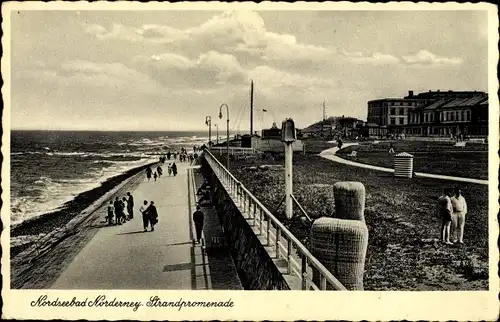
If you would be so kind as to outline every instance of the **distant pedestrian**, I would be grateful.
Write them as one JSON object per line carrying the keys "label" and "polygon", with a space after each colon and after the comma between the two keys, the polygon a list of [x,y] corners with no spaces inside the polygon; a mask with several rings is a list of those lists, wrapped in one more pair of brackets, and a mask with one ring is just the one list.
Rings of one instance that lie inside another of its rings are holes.
{"label": "distant pedestrian", "polygon": [[142,215],[144,230],[146,233],[149,223],[149,218],[147,210],[148,208],[148,201],[146,200],[145,199],[139,210]]}
{"label": "distant pedestrian", "polygon": [[172,172],[175,177],[177,174],[177,167],[174,161],[172,164]]}
{"label": "distant pedestrian", "polygon": [[172,170],[172,169],[171,165],[168,165],[168,175],[171,176]]}
{"label": "distant pedestrian", "polygon": [[162,173],[162,169],[161,166],[158,166],[156,172],[158,173],[158,177],[161,177]]}
{"label": "distant pedestrian", "polygon": [[146,174],[148,181],[149,182],[151,178],[152,172],[153,171],[151,169],[149,165],[146,169]]}
{"label": "distant pedestrian", "polygon": [[122,206],[122,202],[120,201],[118,197],[116,197],[114,202],[115,220],[116,224],[120,225],[122,224],[124,220],[123,219],[124,215]]}
{"label": "distant pedestrian", "polygon": [[151,228],[151,231],[154,231],[154,227],[158,222],[158,213],[153,201],[151,201],[149,206],[146,211],[147,211],[147,214]]}
{"label": "distant pedestrian", "polygon": [[461,194],[461,189],[457,187],[454,192],[454,196],[451,197],[451,202],[453,210],[452,223],[452,235],[454,238],[454,242],[459,242],[457,243],[463,244],[463,238],[465,223],[465,219],[467,212],[467,204],[465,198]]}
{"label": "distant pedestrian", "polygon": [[451,227],[453,209],[450,197],[450,192],[447,187],[444,191],[443,195],[439,197],[438,202],[438,211],[440,216],[441,222],[441,231],[440,229],[441,237],[441,241],[446,244],[452,244],[450,240],[450,225]]}
{"label": "distant pedestrian", "polygon": [[125,219],[126,220],[130,220],[130,215],[128,211],[129,209],[128,202],[125,196],[124,198],[123,196],[122,201],[123,207],[123,211]]}
{"label": "distant pedestrian", "polygon": [[195,225],[196,235],[196,243],[200,243],[203,229],[204,221],[204,214],[201,210],[199,205],[196,205],[196,210],[193,214],[193,220]]}
{"label": "distant pedestrian", "polygon": [[113,223],[114,210],[113,201],[111,200],[109,205],[108,206],[106,220],[108,224],[108,225],[112,225]]}
{"label": "distant pedestrian", "polygon": [[153,177],[154,177],[154,181],[156,181],[158,176],[156,171],[155,170]]}
{"label": "distant pedestrian", "polygon": [[134,201],[133,196],[129,193],[131,192],[127,192],[128,199],[127,202],[129,217],[131,219],[133,219],[134,207]]}

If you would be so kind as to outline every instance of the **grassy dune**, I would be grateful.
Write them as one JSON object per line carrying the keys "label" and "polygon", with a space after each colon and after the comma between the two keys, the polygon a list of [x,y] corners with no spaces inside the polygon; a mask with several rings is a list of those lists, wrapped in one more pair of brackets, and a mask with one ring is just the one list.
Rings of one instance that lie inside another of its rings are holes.
{"label": "grassy dune", "polygon": [[[335,211],[333,201],[333,183],[340,181],[361,181],[366,187],[366,206],[365,215],[370,234],[365,276],[365,290],[485,290],[488,285],[488,225],[487,186],[472,184],[460,184],[464,195],[468,202],[469,213],[466,222],[464,246],[449,246],[438,243],[440,220],[436,214],[436,202],[444,187],[453,187],[453,182],[421,178],[408,179],[396,178],[389,174],[338,164],[315,155],[305,155],[295,154],[294,159],[294,194],[313,219],[323,216],[333,216]],[[288,221],[285,217],[283,208],[276,209],[284,194],[284,176],[282,168],[271,167],[266,170],[254,167],[263,164],[283,164],[283,160],[237,159],[231,162],[231,172],[271,211],[308,247],[310,224],[297,216]],[[225,156],[218,156],[222,162]]]}

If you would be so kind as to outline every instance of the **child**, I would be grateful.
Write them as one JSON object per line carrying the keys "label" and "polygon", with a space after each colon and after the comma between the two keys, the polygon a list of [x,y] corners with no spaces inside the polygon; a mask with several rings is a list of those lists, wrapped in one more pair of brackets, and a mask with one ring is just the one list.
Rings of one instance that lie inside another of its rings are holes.
{"label": "child", "polygon": [[157,176],[158,176],[156,170],[154,173],[154,179],[156,182]]}

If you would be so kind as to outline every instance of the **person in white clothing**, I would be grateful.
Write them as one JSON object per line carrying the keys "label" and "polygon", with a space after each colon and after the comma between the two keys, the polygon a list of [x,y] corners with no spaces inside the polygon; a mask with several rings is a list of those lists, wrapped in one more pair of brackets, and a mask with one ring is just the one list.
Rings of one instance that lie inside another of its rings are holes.
{"label": "person in white clothing", "polygon": [[451,197],[451,201],[453,209],[452,224],[452,235],[454,238],[454,242],[458,242],[463,245],[463,238],[465,223],[465,217],[467,213],[467,204],[465,198],[461,194],[461,190],[457,187],[454,191],[455,195]]}
{"label": "person in white clothing", "polygon": [[144,230],[146,233],[149,223],[149,217],[147,213],[148,205],[148,201],[146,200],[145,199],[139,210],[142,215]]}
{"label": "person in white clothing", "polygon": [[450,189],[446,188],[443,195],[438,199],[438,211],[441,218],[441,230],[440,228],[441,240],[442,242],[449,245],[452,244],[450,240],[450,229],[452,220],[452,216],[453,210],[450,197]]}
{"label": "person in white clothing", "polygon": [[123,197],[122,199],[123,207],[123,211],[125,215],[125,220],[130,220],[128,209],[128,202],[126,198],[127,197]]}

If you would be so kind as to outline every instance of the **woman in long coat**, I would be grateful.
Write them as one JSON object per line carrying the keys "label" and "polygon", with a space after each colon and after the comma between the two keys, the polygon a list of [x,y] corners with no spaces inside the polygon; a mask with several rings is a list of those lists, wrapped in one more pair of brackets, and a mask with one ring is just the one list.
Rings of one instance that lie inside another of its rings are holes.
{"label": "woman in long coat", "polygon": [[151,200],[150,205],[146,211],[149,218],[149,222],[151,227],[151,231],[154,231],[154,227],[158,222],[158,213],[153,200],[152,202]]}

